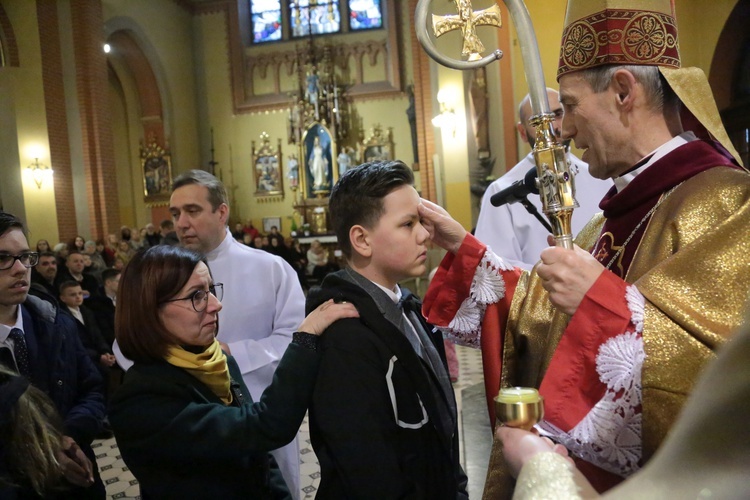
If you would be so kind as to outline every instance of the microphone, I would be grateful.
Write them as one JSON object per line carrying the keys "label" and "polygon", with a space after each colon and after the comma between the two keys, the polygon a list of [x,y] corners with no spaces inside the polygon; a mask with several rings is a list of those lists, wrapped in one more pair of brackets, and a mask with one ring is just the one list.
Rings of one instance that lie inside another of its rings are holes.
{"label": "microphone", "polygon": [[506,204],[518,202],[526,198],[527,194],[540,194],[536,184],[537,174],[536,167],[532,167],[526,174],[523,180],[516,181],[508,187],[493,195],[490,199],[491,204],[496,207]]}

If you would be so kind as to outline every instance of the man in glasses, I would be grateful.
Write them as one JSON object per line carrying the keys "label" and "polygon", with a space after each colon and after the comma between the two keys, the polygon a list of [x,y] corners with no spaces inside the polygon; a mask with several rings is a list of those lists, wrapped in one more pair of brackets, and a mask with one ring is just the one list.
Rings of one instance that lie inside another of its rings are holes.
{"label": "man in glasses", "polygon": [[57,456],[67,483],[65,491],[54,498],[105,499],[105,488],[99,476],[94,454],[90,445],[101,426],[105,414],[101,377],[80,343],[72,318],[60,313],[52,303],[29,295],[31,268],[38,263],[39,255],[30,250],[22,222],[13,215],[0,211],[0,363],[14,368],[50,397],[63,420],[64,428],[64,451]]}

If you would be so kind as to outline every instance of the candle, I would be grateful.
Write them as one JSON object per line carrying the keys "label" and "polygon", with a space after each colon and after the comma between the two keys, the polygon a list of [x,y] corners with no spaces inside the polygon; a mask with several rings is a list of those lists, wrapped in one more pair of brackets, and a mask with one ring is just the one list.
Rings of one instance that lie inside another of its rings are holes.
{"label": "candle", "polygon": [[539,394],[536,389],[523,387],[514,387],[510,388],[501,388],[497,397],[497,401],[503,403],[535,403],[539,401]]}

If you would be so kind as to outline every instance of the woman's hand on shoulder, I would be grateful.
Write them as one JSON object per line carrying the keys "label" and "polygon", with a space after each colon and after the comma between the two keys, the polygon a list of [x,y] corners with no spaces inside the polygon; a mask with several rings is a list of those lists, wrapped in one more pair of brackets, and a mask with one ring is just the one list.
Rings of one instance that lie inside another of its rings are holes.
{"label": "woman's hand on shoulder", "polygon": [[345,302],[335,303],[333,299],[332,298],[320,305],[307,316],[299,327],[298,331],[320,336],[331,324],[340,319],[359,317],[359,313],[353,304]]}

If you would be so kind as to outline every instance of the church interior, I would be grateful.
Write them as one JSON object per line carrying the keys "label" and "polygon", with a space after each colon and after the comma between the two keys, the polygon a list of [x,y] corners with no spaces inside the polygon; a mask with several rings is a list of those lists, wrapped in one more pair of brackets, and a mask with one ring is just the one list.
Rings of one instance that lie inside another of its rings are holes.
{"label": "church interior", "polygon": [[[297,234],[304,245],[317,240],[336,245],[327,211],[328,195],[339,177],[348,167],[376,159],[399,159],[412,168],[420,195],[444,207],[468,230],[475,226],[484,189],[530,151],[517,134],[518,104],[528,91],[517,33],[505,4],[491,0],[473,0],[475,12],[498,5],[502,26],[479,25],[476,32],[488,53],[499,48],[504,57],[486,67],[470,71],[455,71],[433,61],[420,46],[415,29],[415,0],[0,0],[0,209],[20,216],[29,229],[29,241],[69,242],[79,235],[95,240],[119,233],[121,227],[141,228],[170,218],[168,207],[171,181],[182,172],[198,168],[214,173],[228,188],[231,227],[251,224],[265,234],[275,224],[283,235]],[[724,125],[747,166],[750,152],[750,0],[681,0],[674,2],[679,25],[681,64],[701,68],[708,76]],[[557,0],[528,0],[526,4],[533,21],[547,86],[554,88],[566,2]],[[480,358],[461,349],[462,372],[456,392],[481,382]],[[129,498],[135,485],[122,465],[107,486],[113,498]],[[459,28],[434,39],[438,49],[456,59],[461,58],[461,37]],[[430,1],[434,14],[455,15],[457,1]],[[117,447],[112,439],[100,442],[101,465],[118,462],[102,450]],[[314,465],[309,475],[307,496],[314,497]],[[489,440],[485,428],[462,433]]]}

